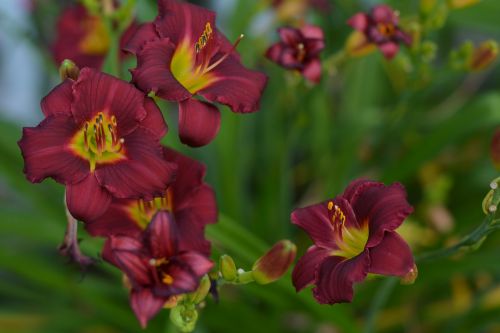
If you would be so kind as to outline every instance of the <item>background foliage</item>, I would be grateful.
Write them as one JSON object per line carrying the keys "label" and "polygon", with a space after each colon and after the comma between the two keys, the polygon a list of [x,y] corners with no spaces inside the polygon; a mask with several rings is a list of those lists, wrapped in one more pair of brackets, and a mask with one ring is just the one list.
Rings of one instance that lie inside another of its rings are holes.
{"label": "background foliage", "polygon": [[[452,71],[447,64],[449,52],[466,40],[500,39],[500,1],[484,0],[472,7],[451,12],[442,28],[424,36],[438,45],[437,57],[430,66],[407,52],[389,63],[377,52],[364,58],[350,59],[324,77],[320,85],[313,87],[268,61],[262,56],[269,44],[277,39],[274,28],[287,22],[277,20],[266,1],[223,0],[203,3],[207,7],[220,9],[218,23],[232,41],[241,33],[247,34],[239,49],[246,65],[265,71],[271,77],[259,113],[237,116],[224,107],[221,131],[213,143],[201,149],[190,149],[180,144],[176,134],[176,111],[173,105],[161,104],[171,129],[164,142],[206,163],[208,170],[207,180],[216,190],[221,216],[219,224],[209,227],[208,234],[214,245],[214,255],[227,252],[245,269],[274,242],[283,238],[295,240],[302,254],[310,244],[307,236],[289,223],[289,214],[293,208],[329,198],[340,192],[352,179],[363,176],[386,182],[400,181],[406,186],[416,211],[401,232],[417,253],[451,244],[479,224],[483,217],[481,203],[490,182],[497,175],[489,156],[491,138],[500,121],[499,67],[495,66],[480,74]],[[316,305],[309,290],[296,295],[288,276],[271,286],[224,287],[219,305],[210,300],[202,312],[196,332],[358,332],[374,330],[382,332],[500,332],[500,267],[498,260],[500,234],[493,234],[475,253],[419,265],[420,276],[412,287],[397,285],[384,303],[384,293],[393,280],[373,279],[357,287],[354,303],[331,306]],[[139,326],[129,307],[126,293],[117,270],[104,263],[98,264],[84,274],[58,254],[57,247],[64,235],[63,187],[50,180],[34,186],[27,182],[22,173],[23,162],[16,141],[21,137],[21,126],[34,126],[41,118],[40,110],[26,110],[28,122],[5,117],[7,110],[0,110],[0,332],[139,332]],[[5,35],[20,41],[28,41],[40,67],[37,74],[43,78],[35,94],[41,98],[58,82],[57,71],[48,54],[47,46],[54,33],[54,22],[65,1],[39,0],[36,11],[28,13],[29,23],[13,21],[2,14],[0,26]],[[331,12],[308,11],[307,21],[323,26],[327,36],[325,59],[341,49],[351,30],[345,23],[350,16],[381,1],[353,1],[335,0]],[[388,2],[400,11],[402,17],[418,19],[419,0],[397,1]],[[138,0],[138,19],[144,21],[156,16],[156,1]],[[166,311],[151,322],[146,332],[172,332]],[[82,232],[82,245],[85,252],[97,256],[103,241],[89,238]],[[23,90],[15,96],[0,96],[4,98],[23,98]],[[3,50],[3,57],[9,57],[9,50]]]}

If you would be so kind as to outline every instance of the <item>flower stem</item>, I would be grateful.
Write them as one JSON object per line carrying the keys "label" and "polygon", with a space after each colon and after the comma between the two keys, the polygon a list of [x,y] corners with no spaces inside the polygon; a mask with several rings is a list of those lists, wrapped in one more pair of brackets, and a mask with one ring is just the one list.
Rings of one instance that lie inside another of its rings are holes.
{"label": "flower stem", "polygon": [[385,280],[382,285],[378,290],[372,302],[371,303],[363,333],[370,333],[375,331],[375,327],[376,321],[378,314],[383,307],[387,301],[396,285],[397,285],[398,279],[394,277],[390,277]]}

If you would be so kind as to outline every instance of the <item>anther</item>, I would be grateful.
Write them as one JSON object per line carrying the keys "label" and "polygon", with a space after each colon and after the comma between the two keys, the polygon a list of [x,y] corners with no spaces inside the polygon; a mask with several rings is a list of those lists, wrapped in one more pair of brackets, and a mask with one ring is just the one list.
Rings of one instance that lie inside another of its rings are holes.
{"label": "anther", "polygon": [[330,210],[332,210],[334,205],[332,201],[331,200],[328,204],[328,210],[332,211]]}

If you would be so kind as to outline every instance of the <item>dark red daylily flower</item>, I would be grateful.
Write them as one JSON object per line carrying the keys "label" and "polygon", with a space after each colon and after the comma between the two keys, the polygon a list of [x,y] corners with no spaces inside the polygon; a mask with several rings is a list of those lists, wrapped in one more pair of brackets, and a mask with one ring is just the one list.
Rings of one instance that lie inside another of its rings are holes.
{"label": "dark red daylily flower", "polygon": [[181,251],[178,246],[179,236],[173,215],[165,211],[160,211],[155,216],[144,232],[137,238],[119,235],[111,236],[105,244],[102,258],[121,269],[126,275],[131,284],[130,301],[131,306],[142,326],[146,327],[147,323],[164,305],[173,296],[195,291],[202,276],[208,272],[214,264],[204,255],[195,251]]}
{"label": "dark red daylily flower", "polygon": [[154,215],[161,210],[169,211],[175,220],[179,234],[179,248],[182,250],[186,249],[195,250],[209,256],[210,250],[210,244],[204,237],[204,229],[205,225],[217,222],[217,209],[214,190],[203,181],[205,173],[204,165],[171,149],[163,148],[164,157],[166,161],[177,165],[177,171],[176,178],[162,196],[156,198],[152,201],[121,199],[114,199],[109,208],[99,219],[88,221],[85,225],[89,233],[95,236],[109,236],[115,234],[124,234],[136,238],[148,225]]}
{"label": "dark red daylily flower", "polygon": [[317,83],[321,80],[321,64],[319,56],[320,52],[324,49],[324,39],[323,30],[319,27],[311,25],[305,25],[299,29],[288,27],[283,27],[278,29],[281,41],[271,46],[266,52],[266,57],[287,69],[291,69],[299,71],[305,77],[312,82]]}
{"label": "dark red daylily flower", "polygon": [[403,43],[407,45],[411,45],[412,40],[410,35],[402,31],[398,25],[399,19],[397,12],[393,11],[392,8],[386,5],[378,5],[373,8],[370,14],[362,13],[358,13],[349,19],[348,24],[356,30],[362,33],[366,39],[366,44],[376,44],[387,59],[391,59],[396,55],[399,50],[399,44]]}
{"label": "dark red daylily flower", "polygon": [[36,128],[23,128],[23,136],[19,143],[25,162],[24,172],[31,182],[37,183],[48,177],[66,185],[66,199],[69,210],[74,217],[83,221],[96,219],[107,210],[113,198],[132,198],[148,200],[163,194],[171,182],[175,172],[175,165],[164,160],[159,140],[166,134],[167,128],[160,111],[152,99],[148,98],[131,84],[108,75],[89,68],[83,68],[77,81],[68,79],[54,89],[42,100],[41,105],[45,118]]}
{"label": "dark red daylily flower", "polygon": [[410,249],[406,242],[394,231],[413,210],[406,200],[406,193],[402,185],[398,183],[387,186],[381,183],[364,180],[357,180],[350,184],[343,194],[323,203],[295,210],[291,216],[292,222],[306,231],[315,243],[296,264],[292,276],[293,282],[297,292],[310,284],[314,284],[313,294],[319,303],[328,304],[351,301],[353,296],[353,284],[364,280],[368,273],[399,276],[404,277],[414,269],[414,260]]}
{"label": "dark red daylily flower", "polygon": [[[102,65],[110,47],[111,39],[110,35],[101,19],[97,16],[92,15],[81,5],[77,5],[66,8],[58,19],[57,28],[57,37],[52,47],[52,51],[55,62],[59,65],[64,59],[69,59],[76,63],[79,67],[90,67],[100,69]],[[138,27],[137,23],[132,23],[125,31],[120,40],[120,45],[124,47]],[[126,54],[121,54],[122,57]]]}
{"label": "dark red daylily flower", "polygon": [[159,14],[154,22],[143,24],[124,50],[137,55],[137,68],[131,71],[134,83],[145,92],[153,91],[158,96],[166,100],[179,102],[179,134],[182,142],[192,146],[201,146],[210,142],[217,134],[220,124],[220,113],[215,105],[193,98],[198,95],[210,102],[228,105],[235,112],[253,112],[258,110],[261,96],[267,80],[264,74],[246,69],[242,64],[235,48],[240,39],[233,45],[215,28],[215,13],[197,6],[172,0],[159,0]]}

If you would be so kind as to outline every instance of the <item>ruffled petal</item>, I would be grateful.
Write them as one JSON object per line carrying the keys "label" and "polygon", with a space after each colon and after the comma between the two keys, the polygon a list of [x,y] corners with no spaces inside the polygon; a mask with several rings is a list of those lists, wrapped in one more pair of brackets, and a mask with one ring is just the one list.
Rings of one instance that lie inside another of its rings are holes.
{"label": "ruffled petal", "polygon": [[44,115],[48,117],[48,116],[58,114],[63,114],[68,116],[72,116],[71,111],[71,104],[73,99],[72,92],[72,86],[74,81],[67,79],[65,81],[58,85],[46,96],[42,99],[41,104],[41,108]]}
{"label": "ruffled petal", "polygon": [[163,307],[167,299],[163,297],[158,297],[152,293],[150,289],[145,288],[138,291],[136,290],[132,290],[130,296],[130,303],[131,307],[140,323],[141,327],[145,329],[149,320],[153,318]]}
{"label": "ruffled petal", "polygon": [[[258,110],[262,94],[267,82],[267,76],[259,72],[246,69],[236,58],[229,56],[220,64],[210,72],[217,79],[212,83],[198,92],[198,93],[209,101],[216,102],[229,106],[233,112],[242,112],[240,113],[254,112]],[[223,54],[218,54],[213,61],[215,62]]]}
{"label": "ruffled petal", "polygon": [[414,259],[411,250],[405,240],[395,232],[385,232],[384,238],[382,240],[377,246],[369,249],[369,253],[371,261],[369,272],[372,273],[385,275],[404,276],[414,267]]}
{"label": "ruffled petal", "polygon": [[280,27],[282,28],[278,28],[278,33],[280,37],[281,41],[282,41],[286,44],[295,48],[297,44],[301,42],[304,36],[301,34],[300,30],[294,28],[288,27]]}
{"label": "ruffled petal", "polygon": [[144,106],[147,112],[146,118],[142,121],[140,125],[145,128],[152,132],[159,141],[162,138],[167,134],[168,128],[163,116],[160,110],[152,98],[146,97],[145,99]]}
{"label": "ruffled petal", "polygon": [[298,292],[307,286],[313,283],[316,275],[316,271],[319,269],[319,265],[328,257],[331,251],[315,246],[311,246],[303,256],[299,259],[294,268],[292,274],[292,278],[293,284],[297,292]]}
{"label": "ruffled petal", "polygon": [[324,39],[324,35],[323,30],[322,28],[318,26],[310,25],[307,24],[300,28],[301,35],[307,39],[317,39],[322,40]]}
{"label": "ruffled petal", "polygon": [[401,184],[397,183],[387,186],[381,183],[371,182],[366,182],[358,187],[351,199],[351,205],[357,218],[360,223],[368,220],[369,226],[369,235],[367,247],[372,247],[380,243],[384,235],[384,231],[392,231],[399,227],[406,217],[412,213],[413,209],[407,201],[405,189]]}
{"label": "ruffled petal", "polygon": [[351,17],[347,22],[352,28],[361,32],[365,32],[368,28],[370,24],[370,19],[368,15],[364,13],[358,13]]}
{"label": "ruffled petal", "polygon": [[316,286],[313,290],[314,296],[320,304],[330,304],[346,302],[351,302],[353,297],[353,284],[364,280],[367,274],[370,263],[370,257],[364,252],[359,255],[351,259],[346,259],[339,257],[329,257],[323,261],[317,274],[316,281]]}
{"label": "ruffled petal", "polygon": [[54,116],[49,116],[36,127],[23,129],[23,136],[18,143],[24,158],[24,172],[28,180],[32,182],[37,183],[48,177],[53,177],[58,183],[70,184],[79,182],[85,178],[89,173],[90,169],[89,163],[83,159],[73,154],[68,146],[71,139],[78,129],[71,117],[64,115],[56,115]]}
{"label": "ruffled petal", "polygon": [[209,143],[214,139],[218,132],[220,127],[220,113],[217,107],[209,103],[191,98],[179,103],[179,135],[182,142],[192,147],[198,147],[203,146]]}
{"label": "ruffled petal", "polygon": [[96,219],[87,221],[84,226],[88,233],[94,236],[104,236],[117,235],[119,234],[131,237],[138,237],[141,233],[141,229],[132,218],[128,210],[128,206],[135,203],[135,200],[119,199],[114,199],[108,209],[103,215]]}
{"label": "ruffled petal", "polygon": [[307,64],[305,66],[302,70],[302,73],[305,78],[314,83],[319,83],[321,79],[322,70],[321,63],[319,59],[313,59]]}
{"label": "ruffled petal", "polygon": [[327,202],[318,204],[294,210],[291,215],[292,223],[303,229],[310,237],[317,246],[329,249],[337,249],[337,246],[334,240],[334,230],[329,219],[329,212],[327,206]]}
{"label": "ruffled petal", "polygon": [[72,104],[72,113],[75,119],[81,124],[85,121],[89,121],[101,111],[110,118],[114,115],[117,121],[118,136],[123,137],[131,133],[146,116],[147,113],[144,107],[144,94],[129,83],[111,76],[89,68],[85,68],[80,71],[79,77],[73,88],[74,101]]}
{"label": "ruffled petal", "polygon": [[194,274],[199,278],[200,278],[211,270],[213,266],[213,262],[205,256],[193,251],[187,251],[176,256],[176,260],[184,263],[190,266]]}
{"label": "ruffled petal", "polygon": [[108,191],[100,186],[93,174],[89,174],[86,178],[80,182],[72,185],[67,185],[66,190],[66,200],[68,208],[72,216],[81,221],[87,221],[97,219],[105,213],[111,203],[112,197]]}
{"label": "ruffled petal", "polygon": [[127,40],[123,49],[125,51],[133,54],[137,54],[145,43],[153,40],[159,37],[156,31],[155,26],[153,22],[149,22],[140,25],[136,30],[132,36]]}
{"label": "ruffled petal", "polygon": [[383,54],[385,58],[389,60],[393,58],[397,54],[399,50],[399,46],[397,43],[393,42],[387,42],[379,45],[378,46],[380,50]]}
{"label": "ruffled petal", "polygon": [[144,235],[146,241],[153,258],[168,258],[174,255],[177,251],[178,233],[174,218],[169,212],[164,211],[160,211],[156,213],[151,222],[146,229]]}
{"label": "ruffled petal", "polygon": [[187,211],[184,211],[180,214],[176,214],[176,222],[179,236],[178,251],[195,251],[205,255],[209,256],[211,252],[211,243],[205,238],[204,225],[200,225],[200,222],[195,219],[196,215],[187,213]]}
{"label": "ruffled petal", "polygon": [[376,23],[390,23],[396,25],[398,24],[398,18],[395,13],[390,6],[386,5],[378,5],[372,8],[371,15],[373,19]]}
{"label": "ruffled petal", "polygon": [[128,159],[120,161],[114,164],[98,165],[96,169],[95,174],[100,184],[113,194],[114,197],[127,199],[143,199],[148,201],[156,197],[163,197],[165,190],[175,177],[176,166],[168,162],[163,159],[161,147],[152,133],[140,127],[131,134],[125,137],[125,149]]}
{"label": "ruffled petal", "polygon": [[137,55],[137,68],[131,70],[133,82],[145,93],[152,91],[158,96],[169,101],[181,101],[191,97],[191,93],[182,86],[174,77],[170,68],[171,61],[174,53],[175,47],[167,37],[146,42]]}

